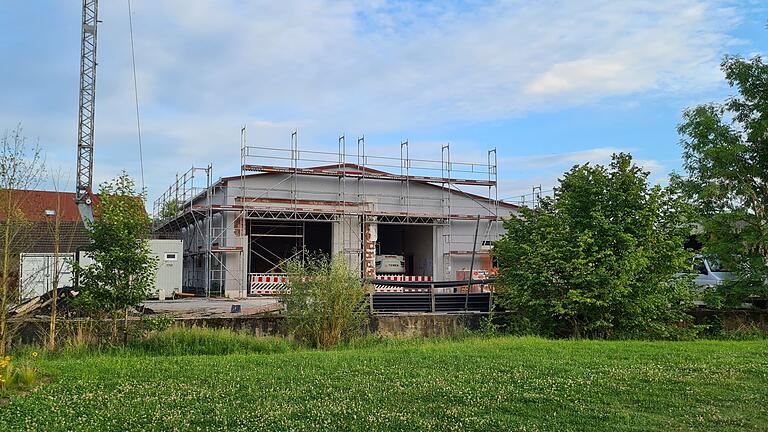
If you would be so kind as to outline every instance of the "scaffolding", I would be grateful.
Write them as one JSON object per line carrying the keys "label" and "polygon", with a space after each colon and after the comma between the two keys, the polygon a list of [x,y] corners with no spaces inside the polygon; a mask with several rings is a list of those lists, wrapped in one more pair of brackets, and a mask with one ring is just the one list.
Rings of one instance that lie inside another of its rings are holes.
{"label": "scaffolding", "polygon": [[[341,227],[341,249],[352,265],[360,265],[363,276],[372,277],[374,270],[371,261],[375,252],[373,225],[392,224],[441,226],[443,277],[451,273],[453,256],[489,253],[489,245],[500,236],[497,157],[495,148],[489,151],[484,162],[459,162],[452,160],[450,144],[442,146],[440,160],[412,158],[408,139],[401,142],[399,157],[368,155],[364,136],[359,136],[352,152],[348,151],[345,134],[339,135],[337,152],[300,149],[298,131],[291,132],[289,148],[248,145],[246,128],[242,127],[240,140],[240,175],[213,181],[213,166],[195,167],[176,177],[175,182],[154,201],[153,213],[156,236],[183,238],[185,245],[185,264],[201,271],[185,271],[185,286],[194,287],[208,296],[223,295],[225,279],[240,284],[240,295],[247,295],[249,290],[244,286],[255,276],[248,273],[254,238],[282,237],[302,246],[307,224],[320,221],[338,223]],[[471,223],[478,219],[488,222],[477,244],[471,236],[454,233],[451,222],[464,221]],[[278,174],[269,186],[255,186],[247,181],[251,175]],[[272,228],[250,235],[250,221],[272,222]],[[265,260],[275,260],[268,273],[280,273],[277,254],[259,250]],[[386,193],[374,186],[381,181],[397,182],[401,186]],[[419,193],[414,184],[426,184],[440,189],[440,193]],[[229,264],[246,262],[234,271]],[[230,182],[240,180],[234,188]],[[469,200],[456,200],[457,195]]]}

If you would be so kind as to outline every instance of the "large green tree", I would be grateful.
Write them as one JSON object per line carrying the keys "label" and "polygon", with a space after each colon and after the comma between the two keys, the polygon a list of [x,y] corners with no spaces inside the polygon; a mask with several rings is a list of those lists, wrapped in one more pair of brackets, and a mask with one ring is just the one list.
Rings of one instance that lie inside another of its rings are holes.
{"label": "large green tree", "polygon": [[[685,193],[700,211],[700,219],[704,228],[702,239],[705,251],[716,255],[728,267],[741,276],[739,286],[747,290],[734,299],[740,302],[745,295],[754,294],[765,296],[766,292],[765,281],[768,275],[768,67],[759,56],[749,60],[738,57],[726,57],[721,66],[727,81],[738,93],[721,103],[711,103],[686,110],[680,128],[685,176],[674,176],[672,183]],[[740,290],[730,291],[736,295]]]}
{"label": "large green tree", "polygon": [[594,337],[668,337],[683,317],[690,291],[688,282],[673,275],[684,267],[689,254],[683,246],[687,231],[685,212],[680,200],[661,187],[649,185],[648,174],[634,164],[629,154],[615,154],[609,167],[587,164],[576,166],[562,176],[553,198],[545,198],[537,209],[522,208],[520,215],[505,221],[506,234],[493,247],[500,266],[497,300],[504,306],[516,310],[535,325],[542,334],[557,336]]}
{"label": "large green tree", "polygon": [[113,180],[100,185],[99,199],[95,211],[95,220],[87,227],[92,242],[87,248],[87,254],[94,262],[88,265],[74,264],[79,283],[78,287],[80,292],[76,299],[77,304],[88,313],[97,316],[110,315],[114,318],[118,313],[138,304],[149,296],[154,282],[154,274],[157,264],[149,249],[150,221],[143,204],[143,192],[136,192],[134,181],[124,173]]}

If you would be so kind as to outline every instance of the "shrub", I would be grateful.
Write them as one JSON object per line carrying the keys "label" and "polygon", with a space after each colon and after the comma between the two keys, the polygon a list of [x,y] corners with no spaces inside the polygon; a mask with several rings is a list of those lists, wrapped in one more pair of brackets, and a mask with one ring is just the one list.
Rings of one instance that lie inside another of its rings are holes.
{"label": "shrub", "polygon": [[365,299],[370,288],[351,270],[342,256],[338,255],[330,260],[324,256],[311,256],[306,262],[296,259],[285,262],[285,267],[290,275],[290,293],[286,292],[280,297],[287,310],[286,322],[291,333],[297,340],[306,345],[318,348],[330,348],[364,334],[367,326],[367,312],[365,306]]}
{"label": "shrub", "polygon": [[503,306],[516,311],[544,335],[560,336],[611,338],[644,337],[679,338],[680,322],[691,319],[684,312],[690,305],[690,282],[673,275],[684,267],[689,255],[682,245],[689,231],[687,208],[678,197],[658,186],[649,187],[648,174],[635,165],[628,154],[615,154],[609,167],[587,164],[575,167],[562,178],[553,198],[545,198],[538,209],[522,209],[522,214],[505,221],[506,235],[494,245],[494,253],[500,265],[497,300]]}

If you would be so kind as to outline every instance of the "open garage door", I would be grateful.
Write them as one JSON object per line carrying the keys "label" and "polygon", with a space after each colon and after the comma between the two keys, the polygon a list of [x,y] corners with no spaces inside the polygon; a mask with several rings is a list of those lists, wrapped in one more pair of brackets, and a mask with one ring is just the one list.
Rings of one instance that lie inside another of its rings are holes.
{"label": "open garage door", "polygon": [[377,255],[401,255],[405,263],[404,274],[412,276],[433,276],[434,228],[430,225],[414,225],[378,224],[378,230]]}
{"label": "open garage door", "polygon": [[304,256],[304,252],[311,254],[323,254],[330,257],[331,245],[331,224],[327,222],[284,222],[251,220],[248,226],[249,234],[249,273],[283,273],[284,269],[279,266],[283,260],[298,256]]}

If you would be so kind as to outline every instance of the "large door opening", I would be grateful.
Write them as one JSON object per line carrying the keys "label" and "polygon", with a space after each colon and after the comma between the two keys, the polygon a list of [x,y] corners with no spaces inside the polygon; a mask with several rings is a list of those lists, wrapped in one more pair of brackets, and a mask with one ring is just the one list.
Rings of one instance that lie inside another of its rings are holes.
{"label": "large door opening", "polygon": [[405,262],[405,274],[411,276],[433,276],[433,259],[434,231],[432,225],[413,225],[379,224],[377,236],[377,255],[402,255]]}
{"label": "large door opening", "polygon": [[248,235],[249,273],[284,273],[285,269],[281,267],[282,261],[295,257],[305,257],[315,254],[330,256],[332,243],[331,224],[327,222],[314,222],[270,221],[250,220],[248,224]]}

